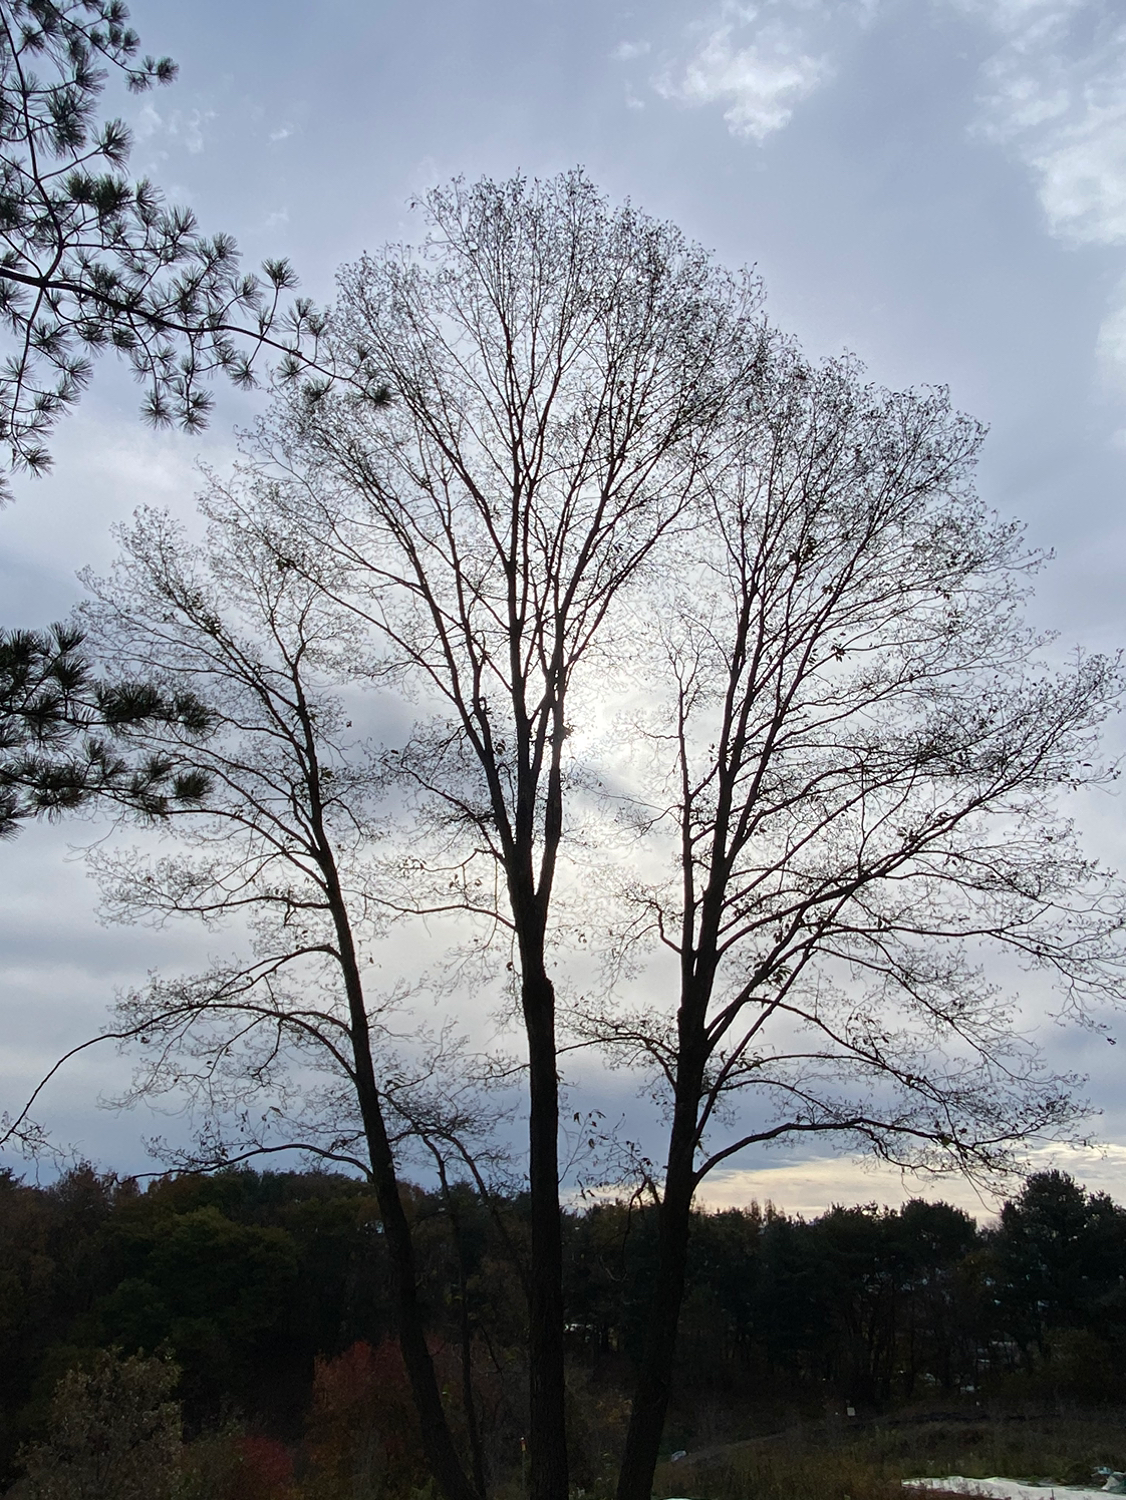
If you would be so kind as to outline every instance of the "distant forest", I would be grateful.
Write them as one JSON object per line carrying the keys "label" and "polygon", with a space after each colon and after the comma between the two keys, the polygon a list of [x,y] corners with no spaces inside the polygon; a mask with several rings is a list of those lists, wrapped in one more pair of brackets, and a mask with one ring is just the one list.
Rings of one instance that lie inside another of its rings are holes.
{"label": "distant forest", "polygon": [[[146,1187],[83,1167],[44,1188],[0,1177],[0,1385],[3,1407],[1,1484],[15,1478],[18,1448],[42,1436],[58,1380],[106,1350],[164,1355],[176,1363],[186,1439],[204,1443],[221,1434],[286,1466],[320,1462],[325,1472],[359,1446],[375,1444],[405,1485],[424,1476],[408,1389],[392,1334],[391,1289],[375,1196],[361,1181],[325,1172],[183,1174]],[[697,1444],[749,1414],[878,1410],[921,1401],[962,1404],[1026,1397],[1095,1402],[1126,1401],[1126,1209],[1057,1172],[1034,1175],[988,1229],[949,1204],[912,1201],[899,1210],[839,1206],[811,1222],[758,1206],[694,1216],[690,1283],[677,1360],[678,1390],[665,1446]],[[444,1192],[410,1193],[433,1349],[450,1403],[488,1452],[519,1455],[526,1420],[525,1311],[521,1282],[527,1206],[518,1198],[486,1202],[471,1188],[449,1184]],[[571,1398],[578,1484],[621,1428],[655,1254],[655,1215],[646,1204],[596,1203],[566,1215],[566,1284]]]}

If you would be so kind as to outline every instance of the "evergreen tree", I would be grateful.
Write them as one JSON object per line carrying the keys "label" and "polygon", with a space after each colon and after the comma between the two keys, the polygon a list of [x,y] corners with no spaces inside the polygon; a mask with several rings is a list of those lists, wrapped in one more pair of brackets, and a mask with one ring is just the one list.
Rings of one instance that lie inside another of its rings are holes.
{"label": "evergreen tree", "polygon": [[127,177],[132,138],[121,119],[100,120],[97,110],[108,76],[115,71],[133,94],[173,81],[177,70],[170,58],[139,57],[139,42],[121,0],[4,0],[0,5],[0,328],[7,334],[8,356],[0,368],[0,443],[8,448],[7,470],[41,472],[51,464],[46,441],[58,418],[77,401],[91,378],[94,357],[109,347],[124,357],[146,389],[142,412],[150,422],[198,429],[212,406],[205,379],[220,370],[242,387],[254,384],[253,361],[264,345],[293,355],[305,334],[316,331],[316,317],[305,301],[282,313],[281,296],[296,280],[285,260],[266,261],[261,277],[241,272],[237,246],[229,234],[204,235],[190,210],[168,205],[152,183]]}
{"label": "evergreen tree", "polygon": [[[0,501],[8,495],[11,472],[41,473],[50,466],[49,434],[89,383],[97,354],[116,349],[146,388],[142,414],[153,424],[200,428],[213,404],[205,380],[220,370],[242,387],[254,385],[254,360],[265,345],[281,354],[295,373],[320,326],[309,302],[299,301],[283,313],[281,297],[296,281],[285,260],[266,261],[262,277],[242,273],[236,243],[228,234],[203,235],[188,209],[169,206],[152,183],[127,177],[132,139],[121,119],[99,119],[98,107],[108,78],[115,72],[133,94],[173,81],[177,68],[170,58],[143,57],[121,0],[0,0],[0,346]],[[173,778],[164,762],[125,754],[123,730],[152,718],[198,719],[198,704],[167,703],[149,687],[112,691],[96,681],[74,626],[57,626],[46,632],[17,630],[0,636],[0,837],[11,836],[20,820],[40,813],[57,814],[107,794],[152,815],[164,811],[170,800],[191,801],[204,786],[197,776]]]}
{"label": "evergreen tree", "polygon": [[130,753],[129,731],[157,721],[173,724],[192,737],[205,735],[209,717],[199,698],[187,693],[166,694],[147,683],[108,683],[99,679],[83,649],[84,634],[74,626],[57,624],[46,631],[0,631],[0,838],[13,836],[22,820],[41,814],[54,815],[77,808],[97,796],[108,797],[147,816],[160,816],[173,804],[194,804],[206,792],[208,778],[196,770],[175,769],[168,758],[150,753]]}

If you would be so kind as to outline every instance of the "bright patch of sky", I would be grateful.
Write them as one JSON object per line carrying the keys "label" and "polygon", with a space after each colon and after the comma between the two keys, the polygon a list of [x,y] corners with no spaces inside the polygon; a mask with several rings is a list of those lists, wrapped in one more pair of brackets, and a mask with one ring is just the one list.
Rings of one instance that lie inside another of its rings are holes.
{"label": "bright patch of sky", "polygon": [[[923,1184],[894,1170],[857,1159],[817,1158],[803,1162],[780,1162],[769,1166],[716,1172],[702,1186],[697,1202],[710,1209],[741,1208],[752,1202],[769,1203],[787,1214],[813,1218],[836,1206],[876,1202],[896,1207],[915,1197],[939,1198],[964,1210],[980,1221],[992,1219],[998,1211],[998,1198],[957,1177]],[[1063,1170],[1085,1183],[1091,1191],[1105,1192],[1121,1203],[1126,1192],[1126,1145],[1101,1148],[1035,1147],[1029,1154],[1029,1165],[1036,1170]]]}

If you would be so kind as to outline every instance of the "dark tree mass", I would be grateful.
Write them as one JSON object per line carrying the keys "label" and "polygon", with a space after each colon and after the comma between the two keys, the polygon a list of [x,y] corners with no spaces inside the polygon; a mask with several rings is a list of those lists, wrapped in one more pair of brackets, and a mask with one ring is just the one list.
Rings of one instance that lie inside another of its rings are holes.
{"label": "dark tree mass", "polygon": [[[168,1443],[170,1398],[181,1405],[186,1465],[242,1464],[241,1495],[350,1497],[359,1471],[379,1479],[381,1495],[407,1496],[427,1473],[404,1369],[394,1339],[394,1281],[374,1191],[357,1179],[322,1172],[183,1175],[146,1188],[78,1168],[47,1189],[0,1180],[0,1444],[9,1477],[21,1446],[31,1468],[58,1463],[60,1409],[90,1427],[90,1398],[104,1387],[136,1405],[143,1367],[107,1367],[105,1358],[152,1359],[152,1444]],[[811,1222],[759,1207],[695,1215],[667,1447],[694,1446],[722,1419],[730,1429],[854,1406],[862,1417],[929,1398],[946,1405],[1026,1398],[1121,1402],[1126,1395],[1126,1210],[1056,1171],[1033,1176],[991,1229],[946,1204],[912,1201],[899,1210],[837,1207]],[[512,1258],[528,1242],[528,1203],[523,1197],[490,1204],[456,1184],[445,1192],[407,1191],[429,1340],[459,1438],[473,1422],[482,1441],[482,1479],[492,1492],[518,1477],[527,1396],[526,1315]],[[622,1397],[643,1347],[658,1228],[652,1208],[609,1202],[563,1216],[572,1466],[578,1486],[600,1490],[624,1436]]]}

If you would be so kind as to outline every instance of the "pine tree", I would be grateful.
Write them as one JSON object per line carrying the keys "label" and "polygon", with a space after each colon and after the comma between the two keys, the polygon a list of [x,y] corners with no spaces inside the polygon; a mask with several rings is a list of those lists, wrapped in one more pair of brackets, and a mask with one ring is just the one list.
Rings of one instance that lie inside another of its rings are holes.
{"label": "pine tree", "polygon": [[72,625],[56,624],[47,631],[0,631],[0,838],[13,836],[21,821],[39,815],[53,816],[77,808],[97,797],[107,797],[148,817],[162,816],[173,803],[192,804],[205,793],[208,783],[203,773],[174,768],[171,761],[156,754],[130,754],[129,731],[157,722],[170,723],[196,738],[206,735],[209,719],[203,704],[192,694],[168,695],[145,683],[110,684],[99,680],[83,648],[84,633]]}
{"label": "pine tree", "polygon": [[177,66],[168,58],[139,57],[139,42],[121,0],[3,0],[0,4],[0,326],[8,336],[8,354],[0,368],[0,442],[9,452],[0,470],[41,472],[51,465],[46,440],[60,416],[75,404],[91,378],[95,356],[116,349],[146,388],[142,412],[151,423],[203,426],[214,400],[204,387],[208,377],[222,370],[240,387],[254,385],[254,358],[268,345],[299,369],[304,337],[318,333],[318,317],[304,300],[283,311],[282,294],[296,283],[285,260],[267,260],[260,277],[240,271],[238,246],[228,234],[204,235],[190,210],[168,205],[152,183],[127,177],[132,135],[120,119],[98,119],[98,105],[111,70],[136,94],[173,80]]}

